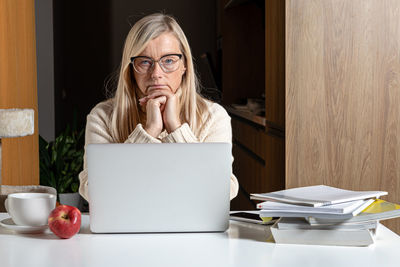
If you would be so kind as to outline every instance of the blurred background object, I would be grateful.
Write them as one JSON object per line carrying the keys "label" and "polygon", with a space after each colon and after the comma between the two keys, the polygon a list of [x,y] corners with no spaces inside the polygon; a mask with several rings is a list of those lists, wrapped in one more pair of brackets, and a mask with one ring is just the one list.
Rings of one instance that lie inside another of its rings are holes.
{"label": "blurred background object", "polygon": [[1,173],[1,164],[2,160],[1,153],[1,138],[20,137],[34,134],[34,109],[0,109],[0,185],[2,180]]}

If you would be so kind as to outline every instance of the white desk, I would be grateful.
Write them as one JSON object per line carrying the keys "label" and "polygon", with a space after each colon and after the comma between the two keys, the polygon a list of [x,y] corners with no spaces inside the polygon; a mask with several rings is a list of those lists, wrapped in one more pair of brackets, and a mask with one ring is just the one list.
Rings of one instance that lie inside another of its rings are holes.
{"label": "white desk", "polygon": [[[80,233],[68,240],[59,239],[49,231],[38,235],[19,235],[0,226],[0,267],[30,267],[34,266],[49,267],[105,266],[109,267],[132,266],[186,266],[239,266],[243,267],[270,266],[316,266],[320,267],[337,266],[366,266],[377,267],[400,266],[400,237],[381,225],[375,244],[368,247],[343,247],[275,244],[264,242],[269,231],[269,227],[231,221],[229,230],[224,233],[157,234],[92,234],[88,228],[89,215],[84,215]],[[0,220],[7,218],[8,214],[0,213]]]}

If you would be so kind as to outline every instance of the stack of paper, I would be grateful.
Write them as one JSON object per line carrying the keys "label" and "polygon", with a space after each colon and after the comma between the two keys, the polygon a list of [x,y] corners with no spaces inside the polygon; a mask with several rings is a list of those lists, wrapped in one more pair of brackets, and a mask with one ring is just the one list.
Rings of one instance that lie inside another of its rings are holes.
{"label": "stack of paper", "polygon": [[314,185],[316,186],[311,186],[295,188],[268,193],[260,194],[251,194],[251,198],[257,200],[273,200],[285,203],[295,204],[305,206],[317,207],[341,203],[357,200],[372,198],[376,198],[388,194],[384,191],[354,191],[341,189],[324,185]]}
{"label": "stack of paper", "polygon": [[381,191],[352,191],[321,185],[315,186],[303,187],[262,194],[252,194],[250,198],[265,201],[256,205],[260,209],[260,217],[266,220],[272,217],[282,217],[270,228],[276,243],[332,245],[365,246],[373,243],[373,236],[376,230],[379,220],[400,217],[400,205],[393,204],[376,198],[387,194],[387,192]]}
{"label": "stack of paper", "polygon": [[312,207],[281,203],[277,202],[269,201],[263,202],[257,205],[257,208],[261,209],[260,214],[261,217],[311,217],[330,219],[330,218],[341,219],[349,219],[355,216],[371,204],[375,200],[371,199],[365,200],[359,200],[353,201],[337,204],[328,205],[319,207]]}

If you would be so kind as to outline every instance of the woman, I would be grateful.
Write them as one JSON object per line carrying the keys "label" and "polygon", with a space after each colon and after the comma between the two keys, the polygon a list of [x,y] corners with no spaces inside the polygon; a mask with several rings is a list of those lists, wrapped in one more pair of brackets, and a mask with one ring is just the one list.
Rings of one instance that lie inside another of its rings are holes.
{"label": "woman", "polygon": [[[231,131],[230,117],[222,107],[203,98],[196,92],[199,86],[193,65],[191,53],[187,40],[181,28],[172,17],[162,14],[153,14],[143,18],[134,25],[126,38],[116,92],[113,98],[99,104],[94,108],[87,117],[86,134],[85,138],[86,144],[95,143],[159,143],[227,142],[231,143],[232,136]],[[88,200],[86,156],[85,154],[84,170],[80,174],[80,194]],[[234,198],[238,191],[238,181],[232,173],[231,178],[230,199]]]}

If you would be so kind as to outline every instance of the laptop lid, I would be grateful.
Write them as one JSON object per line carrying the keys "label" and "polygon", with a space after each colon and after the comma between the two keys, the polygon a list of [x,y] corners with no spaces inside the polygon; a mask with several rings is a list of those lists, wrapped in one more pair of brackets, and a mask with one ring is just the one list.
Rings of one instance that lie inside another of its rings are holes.
{"label": "laptop lid", "polygon": [[225,231],[228,227],[230,201],[229,197],[230,187],[230,177],[232,169],[231,160],[231,143],[164,143],[162,144],[90,144],[86,147],[87,154],[88,179],[90,206],[90,227],[92,232],[99,233],[146,232],[194,232]]}

